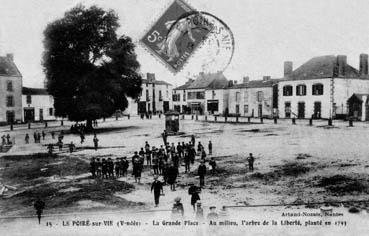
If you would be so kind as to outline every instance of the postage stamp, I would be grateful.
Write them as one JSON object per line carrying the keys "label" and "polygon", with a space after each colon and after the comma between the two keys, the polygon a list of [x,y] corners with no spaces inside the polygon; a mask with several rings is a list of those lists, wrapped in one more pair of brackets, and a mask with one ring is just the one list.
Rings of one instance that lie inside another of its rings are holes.
{"label": "postage stamp", "polygon": [[212,30],[211,24],[207,24],[207,22],[201,21],[195,14],[191,14],[196,11],[182,0],[175,0],[144,36],[140,40],[143,45],[153,54],[167,65],[174,73],[179,72],[192,54],[196,49],[207,37]]}

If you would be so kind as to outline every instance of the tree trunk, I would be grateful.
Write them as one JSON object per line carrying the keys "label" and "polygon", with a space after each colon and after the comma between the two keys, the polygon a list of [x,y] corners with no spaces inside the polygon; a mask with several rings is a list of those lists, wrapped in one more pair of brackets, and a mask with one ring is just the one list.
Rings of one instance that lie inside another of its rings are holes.
{"label": "tree trunk", "polygon": [[86,121],[86,127],[87,131],[92,131],[93,130],[92,121],[93,120],[89,119]]}

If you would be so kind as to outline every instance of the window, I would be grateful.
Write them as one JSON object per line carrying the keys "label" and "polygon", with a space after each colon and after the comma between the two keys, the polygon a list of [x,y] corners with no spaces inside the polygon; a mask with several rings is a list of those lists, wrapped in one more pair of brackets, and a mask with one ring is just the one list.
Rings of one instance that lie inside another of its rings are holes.
{"label": "window", "polygon": [[183,90],[183,101],[186,101],[186,92],[187,91]]}
{"label": "window", "polygon": [[312,87],[312,95],[323,95],[323,92],[324,88],[323,84],[317,83],[319,84],[313,84]]}
{"label": "window", "polygon": [[236,102],[240,102],[240,92],[236,92]]}
{"label": "window", "polygon": [[180,101],[180,94],[173,94],[173,98],[172,98],[174,102],[176,101]]}
{"label": "window", "polygon": [[14,105],[14,100],[13,96],[7,96],[6,102],[6,106],[9,107],[13,107]]}
{"label": "window", "polygon": [[263,97],[263,91],[258,91],[257,94],[257,100],[258,102],[262,102],[264,98]]}
{"label": "window", "polygon": [[146,83],[146,87],[148,87],[148,83]]}
{"label": "window", "polygon": [[13,111],[6,111],[6,118],[8,123],[14,123],[15,119],[15,112]]}
{"label": "window", "polygon": [[293,90],[292,86],[291,85],[287,85],[283,87],[283,96],[292,96],[293,92],[292,90]]}
{"label": "window", "polygon": [[163,91],[159,90],[159,101],[160,101],[164,100],[162,98],[162,92]]}
{"label": "window", "polygon": [[212,99],[215,99],[216,94],[214,90],[212,92]]}
{"label": "window", "polygon": [[170,97],[169,96],[169,93],[167,89],[166,94],[166,98]]}
{"label": "window", "polygon": [[244,91],[244,102],[248,102],[248,92],[246,91]]}
{"label": "window", "polygon": [[7,91],[8,91],[12,92],[13,90],[13,85],[12,81],[7,81]]}
{"label": "window", "polygon": [[244,114],[247,115],[249,111],[248,108],[249,110],[249,106],[248,105],[244,105]]}
{"label": "window", "polygon": [[53,116],[53,108],[49,108],[49,116]]}
{"label": "window", "polygon": [[31,95],[27,95],[26,98],[26,102],[27,104],[31,104],[32,102],[32,96]]}
{"label": "window", "polygon": [[290,118],[291,116],[291,103],[289,102],[285,102],[285,116],[286,118]]}
{"label": "window", "polygon": [[296,95],[299,96],[305,96],[306,94],[306,85],[300,84],[302,85],[297,85],[296,88]]}
{"label": "window", "polygon": [[205,97],[205,92],[189,92],[187,93],[188,99],[204,99]]}

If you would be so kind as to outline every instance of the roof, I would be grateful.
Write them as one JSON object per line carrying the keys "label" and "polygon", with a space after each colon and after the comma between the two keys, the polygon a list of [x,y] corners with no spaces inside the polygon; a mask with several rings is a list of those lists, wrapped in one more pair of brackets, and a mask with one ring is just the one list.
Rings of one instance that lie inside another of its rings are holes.
{"label": "roof", "polygon": [[167,81],[157,80],[152,80],[150,81],[146,79],[142,79],[142,83],[144,84],[145,83],[151,84],[164,85],[170,85],[172,84],[165,82]]}
{"label": "roof", "polygon": [[229,84],[229,82],[223,74],[222,72],[217,72],[219,73],[210,73],[204,74],[206,73],[200,73],[196,80],[189,85],[187,89],[219,89],[227,87]]}
{"label": "roof", "polygon": [[277,83],[277,82],[281,80],[278,79],[271,79],[267,80],[251,80],[248,82],[247,83],[235,84],[231,87],[229,88],[231,89],[236,88],[234,89],[241,88],[258,88],[267,87],[271,87]]}
{"label": "roof", "polygon": [[42,88],[35,88],[23,87],[22,90],[22,94],[25,95],[49,95],[46,89]]}
{"label": "roof", "polygon": [[195,80],[188,80],[185,84],[177,87],[172,90],[184,90],[188,88],[194,81]]}
{"label": "roof", "polygon": [[[324,56],[314,57],[293,71],[291,75],[287,79],[299,80],[300,79],[307,79],[322,78],[337,77],[334,72],[337,64],[337,57],[333,55],[328,55]],[[348,64],[346,64],[345,71],[345,76],[341,76],[339,77],[352,78],[356,78],[360,77],[358,70],[354,68]]]}
{"label": "roof", "polygon": [[350,101],[353,99],[356,99],[362,102],[363,102],[363,101],[362,97],[365,96],[369,97],[369,94],[363,94],[355,93],[347,100]]}
{"label": "roof", "polygon": [[0,75],[5,76],[13,76],[20,77],[22,76],[14,62],[14,61],[7,57],[0,57]]}

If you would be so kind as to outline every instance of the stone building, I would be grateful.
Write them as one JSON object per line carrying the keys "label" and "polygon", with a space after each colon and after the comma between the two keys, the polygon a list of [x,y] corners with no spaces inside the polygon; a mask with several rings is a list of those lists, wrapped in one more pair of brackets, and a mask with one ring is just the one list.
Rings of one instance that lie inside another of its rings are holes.
{"label": "stone building", "polygon": [[0,124],[8,124],[22,121],[22,98],[21,100],[22,92],[22,76],[14,62],[13,58],[13,54],[8,54],[4,57],[0,57]]}
{"label": "stone building", "polygon": [[186,94],[187,92],[186,91],[188,88],[194,81],[193,79],[189,78],[187,82],[183,85],[175,88],[173,90],[173,99],[172,97],[173,103],[173,110],[174,110],[180,113],[191,113],[191,109],[188,107]]}
{"label": "stone building", "polygon": [[137,105],[137,114],[146,113],[154,113],[152,114],[160,113],[164,113],[172,108],[172,85],[164,81],[160,80],[156,80],[154,73],[146,73],[146,79],[142,79],[142,92],[139,101],[131,101],[130,104],[133,107],[130,108],[132,112]]}
{"label": "stone building", "polygon": [[[293,117],[302,118],[346,118],[350,112],[347,100],[355,94],[369,94],[368,63],[368,54],[360,54],[360,60],[359,71],[347,63],[347,57],[343,55],[333,56],[333,55],[314,57],[295,70],[292,69],[292,62],[286,62],[284,70],[284,79],[279,82],[278,91],[278,98],[279,116],[282,118],[289,118]],[[365,114],[361,110],[360,116],[365,115],[357,119],[366,120]],[[350,114],[355,114],[352,110]],[[356,115],[360,114],[356,111]]]}
{"label": "stone building", "polygon": [[54,100],[53,96],[49,95],[46,89],[40,88],[33,88],[23,87],[22,92],[22,96],[23,118],[23,122],[43,121],[56,120],[55,113],[54,104]]}
{"label": "stone building", "polygon": [[250,81],[248,77],[244,77],[242,83],[238,84],[234,84],[232,87],[228,88],[229,92],[228,104],[229,110],[229,115],[245,116],[250,117],[267,117],[271,118],[276,114],[277,110],[277,92],[278,80],[269,78],[270,76],[264,76],[262,80],[252,80]]}

